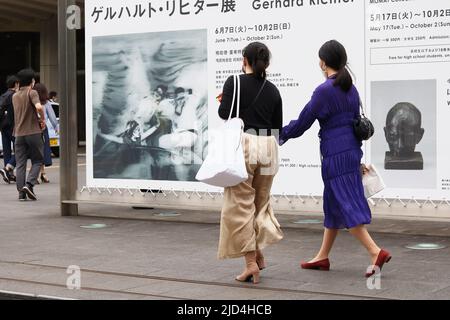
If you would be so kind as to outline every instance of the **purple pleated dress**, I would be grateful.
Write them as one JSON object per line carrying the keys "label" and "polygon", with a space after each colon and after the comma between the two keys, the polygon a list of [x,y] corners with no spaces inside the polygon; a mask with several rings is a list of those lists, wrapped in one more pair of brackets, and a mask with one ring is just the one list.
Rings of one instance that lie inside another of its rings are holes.
{"label": "purple pleated dress", "polygon": [[361,148],[362,144],[356,137],[353,131],[353,121],[359,114],[359,94],[353,85],[349,92],[344,92],[340,87],[333,85],[334,78],[330,78],[315,90],[310,101],[302,111],[298,119],[292,121],[282,129],[280,136],[280,145],[290,139],[299,137],[312,126],[315,120],[319,121],[321,129],[319,133],[322,158],[322,176],[324,184],[323,207],[325,216],[324,227],[331,229],[349,229],[360,225],[371,224],[371,212],[364,194],[360,166],[363,153]]}

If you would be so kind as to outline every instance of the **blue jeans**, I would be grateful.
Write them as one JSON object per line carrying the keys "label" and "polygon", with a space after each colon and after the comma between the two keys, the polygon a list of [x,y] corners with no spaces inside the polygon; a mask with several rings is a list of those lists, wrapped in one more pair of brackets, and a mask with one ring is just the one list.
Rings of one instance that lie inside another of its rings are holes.
{"label": "blue jeans", "polygon": [[5,168],[8,164],[14,167],[16,167],[16,162],[15,155],[12,154],[12,149],[11,145],[14,144],[15,140],[14,136],[12,134],[12,129],[5,129],[1,131],[3,149],[4,163]]}
{"label": "blue jeans", "polygon": [[52,159],[51,155],[52,151],[51,152],[50,140],[49,135],[48,128],[46,128],[43,133],[44,141],[44,165],[47,167],[52,166]]}

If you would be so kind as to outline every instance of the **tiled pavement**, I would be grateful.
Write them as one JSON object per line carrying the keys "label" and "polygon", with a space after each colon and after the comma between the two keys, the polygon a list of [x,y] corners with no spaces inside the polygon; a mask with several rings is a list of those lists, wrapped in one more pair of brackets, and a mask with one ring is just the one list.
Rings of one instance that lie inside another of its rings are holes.
{"label": "tiled pavement", "polygon": [[[40,202],[17,203],[14,186],[0,185],[0,290],[78,299],[444,299],[450,299],[450,240],[449,223],[439,222],[380,220],[376,219],[370,228],[379,244],[392,252],[394,258],[383,270],[380,290],[369,290],[363,274],[369,262],[364,250],[347,232],[343,232],[338,238],[331,256],[332,268],[330,272],[307,271],[299,269],[298,262],[313,256],[321,241],[321,224],[297,225],[291,222],[309,217],[279,216],[285,232],[285,239],[266,250],[267,269],[263,271],[260,285],[240,284],[232,279],[243,267],[242,259],[219,261],[216,257],[219,229],[217,212],[193,212],[183,211],[181,216],[159,221],[153,214],[156,210],[135,210],[125,207],[84,205],[80,207],[81,217],[59,217],[56,171],[50,171],[52,184],[39,187]],[[81,290],[68,290],[66,286],[67,277],[66,268],[74,264],[81,268]],[[404,247],[419,242],[444,244],[445,249],[432,251],[415,251]],[[107,226],[101,229],[84,229],[79,226],[101,222]],[[112,219],[105,216],[118,216],[124,218],[138,218],[143,220]],[[433,236],[434,230],[439,230],[439,237]]]}

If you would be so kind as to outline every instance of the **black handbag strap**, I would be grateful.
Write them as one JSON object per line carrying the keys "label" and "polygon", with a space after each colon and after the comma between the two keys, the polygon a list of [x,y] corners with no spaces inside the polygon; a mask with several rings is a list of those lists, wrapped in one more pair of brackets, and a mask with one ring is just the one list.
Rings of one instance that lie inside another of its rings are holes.
{"label": "black handbag strap", "polygon": [[266,84],[267,80],[265,79],[258,93],[255,97],[251,104],[247,107],[245,111],[246,113],[249,112],[249,111],[254,105],[257,101],[261,94]]}
{"label": "black handbag strap", "polygon": [[249,106],[248,108],[250,108],[254,105],[261,94],[264,88],[267,81],[266,79],[265,79],[258,93],[252,102]]}
{"label": "black handbag strap", "polygon": [[359,95],[359,102],[362,116],[365,117],[366,117],[365,115],[363,103],[361,98]]}

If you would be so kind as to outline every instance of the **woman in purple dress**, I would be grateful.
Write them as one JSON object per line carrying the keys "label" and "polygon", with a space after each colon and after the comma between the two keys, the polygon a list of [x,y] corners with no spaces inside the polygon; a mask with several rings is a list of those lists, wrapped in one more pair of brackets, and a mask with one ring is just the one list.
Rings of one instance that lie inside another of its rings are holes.
{"label": "woman in purple dress", "polygon": [[367,169],[360,163],[363,153],[361,148],[362,144],[356,137],[353,130],[353,121],[359,114],[360,98],[347,68],[347,56],[345,48],[338,41],[332,40],[325,43],[319,51],[320,66],[328,79],[316,89],[310,101],[302,111],[298,119],[291,122],[283,128],[280,137],[280,146],[292,138],[300,137],[318,119],[321,129],[319,133],[322,158],[322,176],[324,184],[324,192],[323,196],[325,217],[324,222],[325,229],[321,249],[313,259],[306,263],[301,264],[301,268],[308,269],[329,270],[330,264],[328,257],[333,244],[339,230],[345,228],[361,242],[367,250],[371,258],[371,269],[366,274],[367,278],[375,273],[375,266],[381,269],[383,265],[391,259],[391,255],[386,251],[379,248],[369,234],[365,226],[371,223],[371,212],[364,194],[362,182],[362,175]]}

